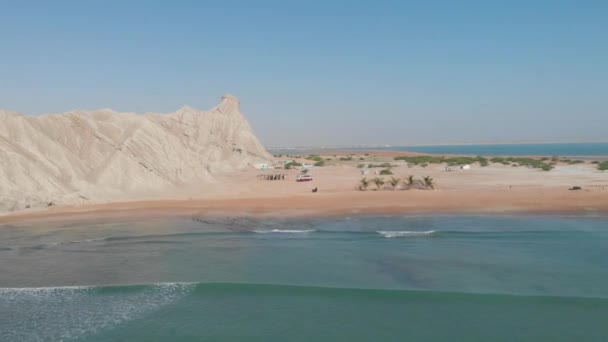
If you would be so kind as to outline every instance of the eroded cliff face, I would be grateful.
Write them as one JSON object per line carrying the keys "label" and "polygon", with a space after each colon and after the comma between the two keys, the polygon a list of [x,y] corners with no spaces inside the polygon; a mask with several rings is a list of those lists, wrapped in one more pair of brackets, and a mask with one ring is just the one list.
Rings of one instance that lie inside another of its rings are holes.
{"label": "eroded cliff face", "polygon": [[250,167],[256,163],[269,161],[272,157],[259,142],[240,110],[239,100],[231,95],[225,95],[218,106],[207,112],[185,107],[169,114],[150,114],[118,113],[111,110],[79,111],[40,116],[25,116],[14,112],[0,111],[0,211],[20,210],[28,206],[37,207],[53,204],[73,204],[144,198],[148,196],[162,197],[163,192],[177,193],[181,189],[214,181],[214,175]]}

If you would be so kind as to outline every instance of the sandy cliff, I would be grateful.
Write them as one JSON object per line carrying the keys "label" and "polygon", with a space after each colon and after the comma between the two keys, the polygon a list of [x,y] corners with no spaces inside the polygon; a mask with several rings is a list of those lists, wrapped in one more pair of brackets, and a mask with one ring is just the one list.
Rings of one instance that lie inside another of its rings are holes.
{"label": "sandy cliff", "polygon": [[271,157],[258,140],[240,111],[239,99],[230,95],[225,95],[219,105],[207,112],[185,107],[169,114],[151,114],[118,113],[111,110],[79,111],[40,116],[25,116],[14,112],[0,111],[0,211],[11,211],[31,207],[41,207],[50,204],[76,204],[163,196],[198,187],[204,189],[203,185],[214,181],[214,175],[249,167],[257,162],[268,161]]}

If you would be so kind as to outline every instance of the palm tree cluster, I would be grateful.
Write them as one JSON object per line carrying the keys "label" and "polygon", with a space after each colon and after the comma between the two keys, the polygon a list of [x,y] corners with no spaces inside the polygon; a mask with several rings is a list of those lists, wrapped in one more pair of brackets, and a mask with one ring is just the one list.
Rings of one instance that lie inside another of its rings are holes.
{"label": "palm tree cluster", "polygon": [[[393,177],[385,181],[383,178],[377,177],[369,180],[366,176],[359,181],[358,190],[362,191],[366,191],[371,184],[373,184],[376,186],[376,190],[380,190],[381,186],[385,184],[390,185],[390,189],[395,190],[399,189],[401,190],[419,189],[428,190],[434,189],[434,181],[432,177],[428,176],[421,179],[416,179],[413,175],[411,175],[404,179]],[[399,184],[401,187],[399,188]]]}

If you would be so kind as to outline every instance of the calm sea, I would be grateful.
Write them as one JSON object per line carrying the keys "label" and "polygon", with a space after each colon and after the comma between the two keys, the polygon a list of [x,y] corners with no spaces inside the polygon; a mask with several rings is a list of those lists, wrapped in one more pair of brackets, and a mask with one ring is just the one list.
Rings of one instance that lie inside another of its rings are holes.
{"label": "calm sea", "polygon": [[194,219],[147,222],[29,226],[0,226],[0,341],[408,341],[431,340],[454,341],[605,341],[608,334],[608,217],[516,217],[415,216],[411,217],[367,217],[315,220]]}
{"label": "calm sea", "polygon": [[404,151],[433,154],[438,154],[496,156],[570,156],[574,157],[581,156],[608,156],[608,143],[570,143],[566,144],[498,144],[476,145],[455,145],[433,146],[406,146],[394,147],[372,148],[376,150]]}

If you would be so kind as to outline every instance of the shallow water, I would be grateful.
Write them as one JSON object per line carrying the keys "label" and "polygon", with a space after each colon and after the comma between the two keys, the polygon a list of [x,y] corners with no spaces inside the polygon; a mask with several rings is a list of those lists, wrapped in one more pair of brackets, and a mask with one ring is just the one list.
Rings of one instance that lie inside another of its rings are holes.
{"label": "shallow water", "polygon": [[0,341],[70,340],[112,341],[117,340],[303,340],[351,341],[420,339],[443,340],[604,340],[608,333],[604,318],[608,316],[608,217],[516,217],[415,216],[411,217],[367,217],[315,220],[194,219],[131,223],[107,223],[42,227],[0,226]]}

